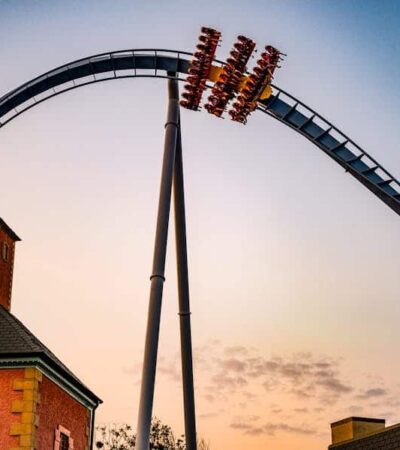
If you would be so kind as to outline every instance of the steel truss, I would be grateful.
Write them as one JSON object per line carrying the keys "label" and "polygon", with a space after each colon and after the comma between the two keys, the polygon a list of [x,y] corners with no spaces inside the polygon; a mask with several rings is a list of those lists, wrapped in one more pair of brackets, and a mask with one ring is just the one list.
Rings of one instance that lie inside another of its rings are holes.
{"label": "steel truss", "polygon": [[[152,78],[170,78],[169,73],[174,73],[177,80],[184,81],[188,72],[192,53],[162,49],[130,49],[120,51],[103,53],[69,63],[48,72],[24,84],[0,98],[0,128],[4,126],[24,112],[48,99],[76,88],[99,82],[117,79],[137,77]],[[273,84],[273,95],[267,100],[259,102],[258,109],[288,126],[308,139],[358,180],[400,216],[400,182],[355,142],[315,111],[293,96]],[[215,64],[222,66],[222,61],[214,60]]]}

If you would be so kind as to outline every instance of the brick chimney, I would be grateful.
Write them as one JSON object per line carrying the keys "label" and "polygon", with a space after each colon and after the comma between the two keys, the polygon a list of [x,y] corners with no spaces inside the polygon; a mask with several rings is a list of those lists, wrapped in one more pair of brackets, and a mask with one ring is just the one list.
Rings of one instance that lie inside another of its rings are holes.
{"label": "brick chimney", "polygon": [[383,419],[366,418],[356,417],[350,417],[331,424],[332,438],[332,444],[337,444],[355,439],[362,438],[381,431],[385,429],[385,420]]}
{"label": "brick chimney", "polygon": [[11,307],[11,299],[13,274],[15,247],[15,242],[20,241],[20,239],[10,227],[0,218],[0,304],[9,311]]}

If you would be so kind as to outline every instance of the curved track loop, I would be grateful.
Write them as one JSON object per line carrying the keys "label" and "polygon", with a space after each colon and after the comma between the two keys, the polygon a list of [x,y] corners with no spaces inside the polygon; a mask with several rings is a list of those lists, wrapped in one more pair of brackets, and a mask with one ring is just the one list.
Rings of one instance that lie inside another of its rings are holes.
{"label": "curved track loop", "polygon": [[[184,77],[179,76],[187,74],[192,53],[159,49],[137,49],[105,53],[81,59],[54,69],[24,84],[0,98],[0,129],[20,114],[50,98],[79,87],[103,81],[123,78],[140,77],[176,78],[183,81]],[[400,216],[400,183],[372,157],[343,133],[316,112],[294,97],[276,86],[273,86],[273,94],[268,100],[259,102],[258,109],[288,126],[308,139],[350,173]],[[217,64],[222,65],[222,61],[214,60]]]}

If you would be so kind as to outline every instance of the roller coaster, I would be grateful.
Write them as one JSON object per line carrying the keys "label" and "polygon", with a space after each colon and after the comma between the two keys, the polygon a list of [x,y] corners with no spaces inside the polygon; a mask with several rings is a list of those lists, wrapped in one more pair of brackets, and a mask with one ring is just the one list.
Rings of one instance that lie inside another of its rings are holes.
{"label": "roller coaster", "polygon": [[[80,59],[53,69],[23,84],[0,98],[0,129],[23,113],[49,99],[77,88],[101,82],[126,78],[173,78],[179,81],[186,82],[193,54],[188,52],[160,49],[130,49],[103,53]],[[273,94],[268,99],[259,101],[256,109],[289,127],[309,140],[359,181],[398,214],[400,214],[400,182],[360,146],[321,115],[291,94],[272,83]],[[223,61],[214,60],[214,64],[223,67]]]}
{"label": "roller coaster", "polygon": [[[246,71],[246,65],[255,46],[254,41],[240,35],[226,63],[214,58],[221,33],[203,27],[196,53],[163,49],[132,49],[102,53],[74,61],[51,70],[23,84],[0,98],[0,129],[20,115],[52,98],[77,88],[101,82],[126,78],[163,78],[168,80],[168,114],[165,126],[164,157],[163,161],[151,284],[136,445],[137,450],[148,450],[157,357],[167,238],[172,191],[174,198],[176,243],[178,274],[178,291],[181,337],[182,369],[186,442],[188,450],[197,450],[196,433],[188,275],[180,111],[180,106],[195,111],[201,110],[202,95],[208,88],[212,91],[203,109],[219,118],[226,111],[228,103],[233,103],[229,115],[232,120],[245,124],[250,114],[257,111],[277,120],[303,136],[310,141],[372,192],[395,212],[400,215],[400,183],[370,155],[345,134],[314,110],[292,95],[272,83],[272,75],[281,57],[279,51],[270,46],[266,46],[251,74]],[[178,81],[185,82],[185,91],[179,99]]]}

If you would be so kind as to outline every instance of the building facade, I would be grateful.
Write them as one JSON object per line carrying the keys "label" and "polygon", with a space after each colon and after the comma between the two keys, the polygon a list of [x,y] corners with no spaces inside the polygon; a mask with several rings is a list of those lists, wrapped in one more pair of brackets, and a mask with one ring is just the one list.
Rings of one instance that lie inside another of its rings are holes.
{"label": "building facade", "polygon": [[5,309],[10,310],[11,306],[11,300],[13,275],[15,248],[15,243],[21,240],[8,225],[0,218],[0,303]]}
{"label": "building facade", "polygon": [[0,450],[87,450],[92,449],[95,411],[101,400],[88,388],[38,339],[11,312],[11,294],[15,247],[15,243],[20,239],[0,218],[0,392]]}
{"label": "building facade", "polygon": [[384,419],[379,419],[355,417],[350,417],[331,424],[332,438],[332,443],[329,447],[329,450],[400,450],[400,423],[386,428]]}

